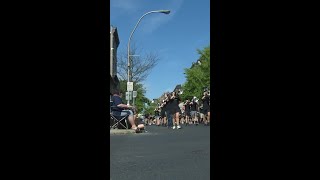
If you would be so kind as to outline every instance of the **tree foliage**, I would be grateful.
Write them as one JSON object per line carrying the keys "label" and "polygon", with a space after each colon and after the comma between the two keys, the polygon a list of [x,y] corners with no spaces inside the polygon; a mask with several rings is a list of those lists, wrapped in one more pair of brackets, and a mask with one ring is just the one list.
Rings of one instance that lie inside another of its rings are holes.
{"label": "tree foliage", "polygon": [[182,85],[183,93],[180,97],[184,100],[186,99],[190,99],[194,96],[198,97],[198,98],[202,97],[204,87],[210,87],[210,45],[201,50],[197,49],[197,51],[200,56],[199,61],[198,59],[197,63],[193,64],[191,68],[186,68],[185,71],[186,78],[186,82]]}
{"label": "tree foliage", "polygon": [[154,115],[154,111],[157,106],[157,102],[156,101],[154,102],[149,102],[147,107],[145,109],[145,113],[147,113],[151,115]]}
{"label": "tree foliage", "polygon": [[[138,83],[134,83],[134,90],[137,91],[137,97],[135,99],[135,107],[136,107],[138,112],[140,112],[142,111],[144,107],[144,103],[148,103],[149,101],[149,99],[145,97],[146,90],[145,89],[142,84]],[[125,93],[127,90],[127,81],[125,80],[120,80],[120,90],[122,93],[122,97],[121,97],[125,103],[127,102],[126,98],[126,94]],[[132,100],[130,100],[130,104],[132,104]]]}

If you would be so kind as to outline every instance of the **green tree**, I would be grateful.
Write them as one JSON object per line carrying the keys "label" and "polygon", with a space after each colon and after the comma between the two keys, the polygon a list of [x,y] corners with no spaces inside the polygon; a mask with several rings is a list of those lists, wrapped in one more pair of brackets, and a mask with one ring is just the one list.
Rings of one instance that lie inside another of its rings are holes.
{"label": "green tree", "polygon": [[145,108],[145,112],[151,115],[154,115],[154,110],[157,106],[157,102],[152,102],[150,100],[148,104],[147,102],[148,105],[146,109]]}
{"label": "green tree", "polygon": [[210,87],[210,45],[201,50],[197,49],[197,51],[200,56],[199,61],[198,59],[197,63],[193,64],[191,68],[185,68],[186,82],[182,85],[183,93],[181,96],[182,100],[189,99],[190,99],[194,96],[195,96],[199,98],[202,96],[203,92],[203,88],[208,87]]}
{"label": "green tree", "polygon": [[[134,83],[134,88],[137,92],[137,97],[135,99],[135,107],[136,107],[138,112],[141,112],[143,110],[145,101],[146,102],[149,102],[148,98],[145,97],[146,90],[145,89],[142,84],[138,83]],[[127,81],[125,80],[120,80],[120,90],[122,93],[122,98],[125,104],[127,102],[126,100],[125,93],[127,90]],[[129,104],[132,104],[132,100],[131,103]]]}

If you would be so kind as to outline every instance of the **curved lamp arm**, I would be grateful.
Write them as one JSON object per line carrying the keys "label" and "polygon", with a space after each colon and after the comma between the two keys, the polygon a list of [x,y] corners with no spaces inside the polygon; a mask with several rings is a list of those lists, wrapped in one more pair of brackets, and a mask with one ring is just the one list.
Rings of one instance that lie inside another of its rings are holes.
{"label": "curved lamp arm", "polygon": [[[140,22],[142,18],[149,14],[154,13],[160,13],[169,14],[170,12],[170,10],[157,10],[155,11],[151,11],[144,14],[138,21],[130,35],[128,42],[128,48],[127,46],[128,53],[127,51],[128,59],[128,81],[126,82],[130,82],[130,81],[132,77],[130,75],[130,43],[132,36]],[[130,98],[128,101],[128,104],[130,104]]]}
{"label": "curved lamp arm", "polygon": [[[128,48],[127,46],[128,52],[127,51],[128,57],[128,70],[130,67],[130,59],[129,61],[130,55],[130,43],[132,36],[136,29],[143,17],[144,17],[149,14],[154,13],[160,13],[169,14],[170,12],[170,10],[159,10],[155,11],[151,11],[146,13],[142,16],[140,18],[136,24],[133,30],[130,35],[128,42]],[[128,72],[128,82],[130,82],[130,78],[129,71]]]}

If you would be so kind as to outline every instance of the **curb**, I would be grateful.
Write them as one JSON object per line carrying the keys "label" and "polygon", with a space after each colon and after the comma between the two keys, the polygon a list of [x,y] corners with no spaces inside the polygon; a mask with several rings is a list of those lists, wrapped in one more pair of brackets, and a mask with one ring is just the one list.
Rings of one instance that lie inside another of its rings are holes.
{"label": "curb", "polygon": [[129,129],[111,129],[110,132],[110,134],[135,134],[136,133],[135,130]]}

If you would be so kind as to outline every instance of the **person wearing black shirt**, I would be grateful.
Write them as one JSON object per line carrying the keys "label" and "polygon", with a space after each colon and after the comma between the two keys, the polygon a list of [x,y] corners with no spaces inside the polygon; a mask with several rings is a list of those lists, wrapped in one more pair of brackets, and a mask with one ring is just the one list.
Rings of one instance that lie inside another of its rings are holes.
{"label": "person wearing black shirt", "polygon": [[200,123],[204,123],[204,117],[203,104],[201,104],[199,108],[200,117],[199,122]]}
{"label": "person wearing black shirt", "polygon": [[180,100],[180,98],[176,92],[172,92],[171,97],[171,109],[170,113],[173,118],[173,129],[181,129],[180,122],[179,124],[179,119],[181,112],[181,110],[179,106]]}
{"label": "person wearing black shirt", "polygon": [[160,106],[161,111],[160,114],[162,121],[162,126],[166,126],[167,122],[166,121],[166,102],[163,100]]}
{"label": "person wearing black shirt", "polygon": [[160,124],[160,122],[159,118],[160,112],[158,106],[154,111],[154,116],[156,121],[156,125],[159,126]]}
{"label": "person wearing black shirt", "polygon": [[187,99],[185,103],[184,102],[185,114],[185,118],[186,126],[190,125],[189,124],[190,112],[190,100]]}
{"label": "person wearing black shirt", "polygon": [[203,104],[203,112],[205,116],[205,125],[209,125],[210,121],[210,96],[206,90],[203,94],[202,100]]}
{"label": "person wearing black shirt", "polygon": [[167,126],[169,129],[172,125],[172,113],[171,115],[172,107],[172,102],[171,95],[170,93],[166,93],[165,95],[165,99],[166,105],[165,111],[167,122]]}
{"label": "person wearing black shirt", "polygon": [[191,110],[190,114],[191,112],[191,116],[193,123],[194,121],[194,124],[198,125],[198,119],[197,115],[198,103],[197,104],[196,99],[195,96],[192,100],[191,104],[190,102],[191,107],[190,110]]}
{"label": "person wearing black shirt", "polygon": [[151,125],[151,122],[150,117],[148,113],[145,113],[145,117],[144,115],[145,119],[145,124],[147,125]]}

